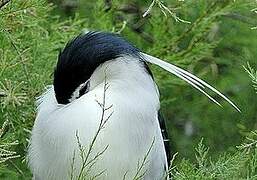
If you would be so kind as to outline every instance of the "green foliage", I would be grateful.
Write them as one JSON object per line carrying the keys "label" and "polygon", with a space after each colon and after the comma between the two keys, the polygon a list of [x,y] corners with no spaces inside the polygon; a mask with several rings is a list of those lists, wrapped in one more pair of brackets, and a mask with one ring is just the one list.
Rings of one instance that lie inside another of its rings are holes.
{"label": "green foliage", "polygon": [[251,67],[249,63],[247,63],[247,67],[244,67],[245,70],[248,74],[252,81],[253,86],[256,92],[257,92],[257,71],[256,71]]}
{"label": "green foliage", "polygon": [[[192,0],[184,1],[171,0],[163,1],[113,0],[111,7],[107,8],[104,0],[91,1],[91,0],[80,1],[75,12],[66,16],[63,6],[53,6],[43,0],[26,0],[24,1],[11,1],[0,9],[0,122],[3,126],[0,133],[0,179],[27,179],[31,176],[26,164],[25,157],[31,130],[35,116],[35,100],[52,80],[52,74],[59,51],[68,40],[85,30],[99,30],[119,33],[145,52],[163,59],[180,66],[205,79],[230,97],[243,110],[241,115],[225,104],[222,110],[183,82],[155,67],[151,67],[160,88],[163,112],[166,117],[172,144],[171,147],[173,152],[179,151],[179,157],[173,162],[177,165],[172,170],[174,179],[225,179],[256,178],[256,170],[257,162],[256,147],[246,150],[242,148],[238,150],[235,146],[240,144],[249,131],[256,129],[257,108],[256,95],[250,85],[250,81],[242,66],[247,63],[256,64],[257,53],[256,49],[257,41],[256,37],[257,31],[252,28],[256,26],[256,2],[249,0],[227,0],[221,1],[201,0],[196,2]],[[256,72],[248,66],[247,71],[252,79],[253,83],[256,83]],[[203,136],[208,147],[201,142],[195,151],[193,147],[197,144]],[[155,2],[144,17],[142,17],[153,1]],[[59,0],[55,2],[64,5],[67,0]]]}
{"label": "green foliage", "polygon": [[0,146],[0,163],[3,163],[7,161],[15,158],[19,158],[20,156],[16,154],[16,152],[10,150],[9,151],[10,147],[17,145],[17,141],[12,142],[7,138],[4,139],[2,138],[6,130],[7,124],[8,126],[8,121],[5,121],[2,126],[0,130],[1,143]]}
{"label": "green foliage", "polygon": [[196,154],[195,156],[198,163],[194,164],[188,160],[183,159],[182,161],[178,162],[177,166],[173,168],[172,172],[172,176],[176,179],[257,179],[257,147],[255,143],[255,146],[249,144],[244,144],[244,146],[251,146],[252,150],[247,150],[246,147],[243,147],[234,154],[224,154],[219,157],[216,161],[211,160],[210,155],[208,155],[208,149],[203,143],[203,141],[201,141],[196,149]]}
{"label": "green foliage", "polygon": [[[7,160],[5,164],[0,164],[0,179],[7,178],[14,174],[14,177],[30,177],[29,172],[25,161],[24,161],[31,129],[35,118],[35,98],[41,94],[44,90],[45,86],[51,83],[51,76],[59,51],[67,41],[83,30],[83,26],[84,21],[74,18],[63,21],[59,21],[59,17],[50,15],[52,7],[44,1],[32,0],[24,1],[11,1],[4,7],[0,11],[0,75],[0,90],[1,94],[0,101],[0,125],[7,121],[7,125],[6,131],[1,140],[1,146],[6,144],[5,139],[13,146],[7,151],[13,151],[20,155],[20,157],[12,160]],[[15,146],[13,142],[17,142]]]}

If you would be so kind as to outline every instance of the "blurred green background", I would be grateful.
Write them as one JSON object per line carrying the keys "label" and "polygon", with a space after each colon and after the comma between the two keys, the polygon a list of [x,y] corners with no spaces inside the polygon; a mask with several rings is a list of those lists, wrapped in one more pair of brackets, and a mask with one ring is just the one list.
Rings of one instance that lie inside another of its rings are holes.
{"label": "blurred green background", "polygon": [[[252,0],[241,1],[227,0],[220,1],[204,0],[195,1],[191,0],[183,1],[173,0],[157,1],[146,17],[142,16],[153,1],[135,0],[93,0],[65,0],[47,1],[26,0],[22,1],[10,1],[0,9],[0,101],[1,105],[0,122],[3,126],[0,132],[1,142],[0,150],[1,154],[0,179],[27,179],[30,175],[25,160],[26,150],[36,112],[34,102],[48,84],[52,84],[52,73],[57,59],[58,51],[63,48],[67,41],[86,30],[97,30],[118,33],[143,51],[177,65],[189,71],[207,81],[226,95],[241,108],[242,113],[239,113],[219,97],[223,107],[221,108],[213,103],[186,83],[155,66],[151,67],[161,93],[161,108],[165,118],[171,142],[171,150],[173,154],[178,152],[178,162],[184,158],[195,164],[195,148],[202,138],[209,149],[209,154],[214,160],[219,158],[224,152],[231,154],[237,153],[236,145],[240,145],[249,133],[257,128],[257,104],[255,91],[248,76],[243,67],[248,63],[256,69],[257,65],[257,32],[256,28],[257,24],[256,1]],[[169,13],[165,7],[170,8]]]}

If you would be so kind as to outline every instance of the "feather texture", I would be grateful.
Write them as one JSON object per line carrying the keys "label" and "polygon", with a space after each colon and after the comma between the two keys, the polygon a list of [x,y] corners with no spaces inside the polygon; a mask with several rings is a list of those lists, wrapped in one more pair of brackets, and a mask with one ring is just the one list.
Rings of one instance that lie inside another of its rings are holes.
{"label": "feather texture", "polygon": [[[103,151],[106,146],[109,146],[106,150],[97,160],[90,170],[86,173],[88,179],[93,177],[102,172],[98,179],[107,180],[119,180],[126,176],[126,179],[135,179],[144,174],[144,179],[149,179],[160,180],[164,175],[168,167],[163,139],[158,119],[158,112],[160,107],[158,90],[151,76],[145,70],[143,62],[136,58],[128,56],[124,56],[104,63],[96,69],[90,78],[90,87],[88,92],[65,106],[57,103],[53,86],[46,91],[41,97],[36,120],[32,132],[28,156],[30,168],[36,180],[66,180],[70,179],[71,166],[74,153],[74,179],[78,178],[79,171],[82,165],[82,160],[79,155],[80,153],[76,137],[76,131],[78,133],[82,146],[88,148],[97,130],[101,116],[101,109],[97,102],[102,102],[104,93],[103,90],[105,75],[109,87],[106,93],[106,107],[112,106],[111,112],[106,112],[105,118],[113,111],[113,114],[99,134],[89,158],[89,162],[94,158],[96,154]],[[145,161],[144,165],[141,164],[154,139],[153,145]],[[137,174],[137,169],[142,165],[141,169]]]}

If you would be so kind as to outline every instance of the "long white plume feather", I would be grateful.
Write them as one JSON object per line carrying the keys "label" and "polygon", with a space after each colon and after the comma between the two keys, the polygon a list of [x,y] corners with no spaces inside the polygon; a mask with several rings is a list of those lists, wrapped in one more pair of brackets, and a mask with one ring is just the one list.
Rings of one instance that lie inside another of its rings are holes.
{"label": "long white plume feather", "polygon": [[191,85],[205,95],[211,100],[218,105],[220,106],[222,105],[218,102],[212,97],[207,93],[204,91],[205,87],[209,88],[211,90],[227,101],[230,104],[239,112],[241,112],[239,108],[230,100],[224,95],[216,89],[204,81],[200,79],[194,75],[176,66],[166,62],[162,60],[147,54],[143,53],[141,53],[145,60],[150,63],[157,65],[162,68],[171,73],[182,79]]}

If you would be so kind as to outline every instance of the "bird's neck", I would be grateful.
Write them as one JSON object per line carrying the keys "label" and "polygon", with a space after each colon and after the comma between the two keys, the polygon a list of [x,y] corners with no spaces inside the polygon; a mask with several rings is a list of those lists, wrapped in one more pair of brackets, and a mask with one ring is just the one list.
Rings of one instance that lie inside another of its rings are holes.
{"label": "bird's neck", "polygon": [[90,84],[91,88],[93,88],[98,85],[106,81],[111,82],[115,84],[114,82],[116,82],[122,86],[125,87],[125,86],[129,87],[136,86],[140,87],[142,86],[146,88],[155,86],[155,84],[151,76],[142,62],[132,57],[128,57],[124,56],[126,57],[120,57],[114,60],[108,61],[99,66],[92,75],[90,79]]}

